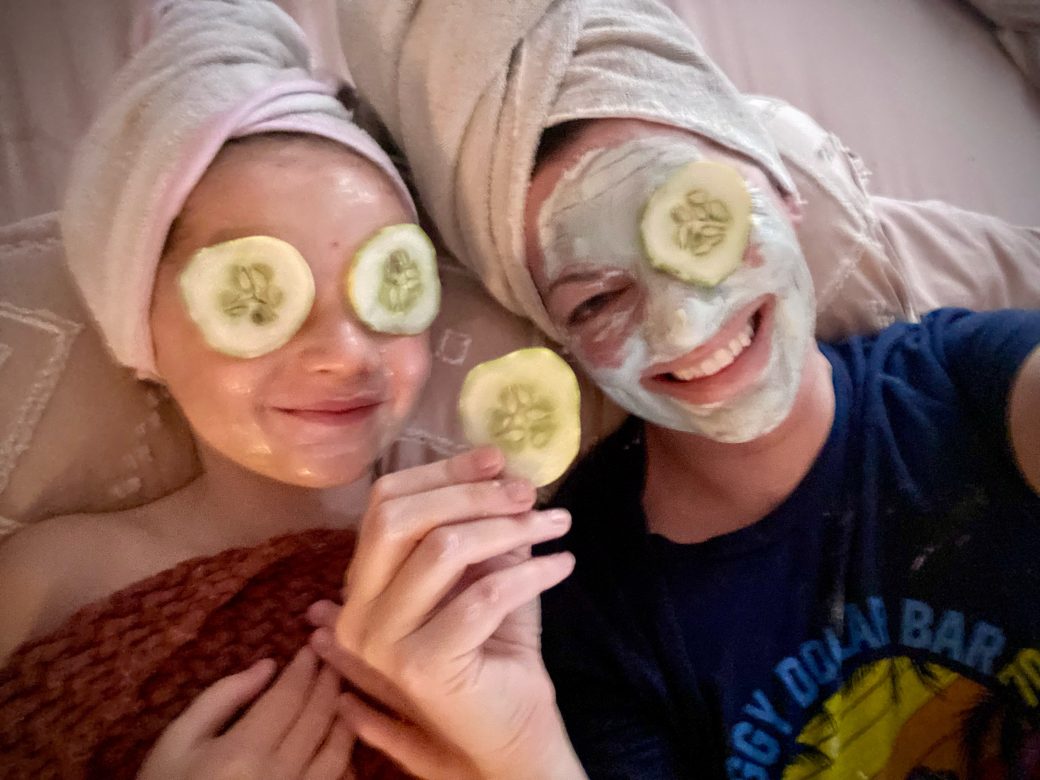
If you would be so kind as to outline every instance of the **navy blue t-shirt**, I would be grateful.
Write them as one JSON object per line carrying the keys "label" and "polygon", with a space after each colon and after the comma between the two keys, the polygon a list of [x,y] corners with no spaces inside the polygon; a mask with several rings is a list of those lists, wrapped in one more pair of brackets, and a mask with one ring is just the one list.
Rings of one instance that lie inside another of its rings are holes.
{"label": "navy blue t-shirt", "polygon": [[647,532],[641,502],[645,461],[641,422],[632,419],[585,460],[565,483],[554,502],[571,510],[575,524],[562,544],[577,555],[575,574],[543,597],[545,656],[571,738],[591,777],[896,778],[1040,777],[1040,500],[1020,476],[1008,442],[1006,412],[1010,387],[1022,362],[1040,343],[1040,312],[1009,311],[980,314],[941,309],[918,325],[896,324],[876,336],[821,348],[832,366],[837,408],[831,434],[807,476],[783,505],[750,527],[697,544],[678,544]]}

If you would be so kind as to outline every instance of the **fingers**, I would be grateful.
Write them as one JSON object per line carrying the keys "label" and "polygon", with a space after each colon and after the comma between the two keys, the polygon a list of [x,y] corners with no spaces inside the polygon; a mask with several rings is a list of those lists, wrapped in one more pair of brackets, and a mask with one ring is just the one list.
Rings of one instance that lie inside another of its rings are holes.
{"label": "fingers", "polygon": [[454,484],[488,479],[499,474],[504,466],[504,456],[497,448],[485,445],[447,459],[385,475],[375,482],[370,493],[370,503],[379,503],[406,495],[411,495]]}
{"label": "fingers", "polygon": [[566,578],[573,571],[574,559],[571,553],[559,553],[554,555],[532,558],[509,568],[493,572],[474,583],[445,606],[421,629],[410,636],[407,642],[427,654],[435,654],[444,659],[449,660],[461,657],[483,644],[510,613],[532,601],[541,593]]}
{"label": "fingers", "polygon": [[309,694],[318,670],[318,659],[313,650],[305,646],[296,655],[269,689],[253,705],[229,733],[249,744],[270,745],[279,743],[301,710]]}
{"label": "fingers", "polygon": [[449,523],[487,517],[512,515],[531,510],[537,493],[527,480],[508,479],[455,484],[414,495],[403,496],[372,507],[363,520],[356,551],[348,575],[347,600],[365,605],[380,594],[398,568],[422,537],[436,527]]}
{"label": "fingers", "polygon": [[328,736],[304,774],[302,780],[340,780],[347,772],[356,739],[353,731],[346,720],[337,717]]}
{"label": "fingers", "polygon": [[409,699],[381,672],[371,666],[338,643],[330,630],[321,627],[310,636],[310,645],[324,662],[339,672],[351,685],[388,709],[409,717],[418,717]]}
{"label": "fingers", "polygon": [[358,641],[392,643],[418,629],[437,606],[471,567],[516,549],[559,537],[570,527],[570,515],[566,510],[556,509],[543,512],[530,512],[520,516],[486,519],[439,527],[425,536],[363,618],[363,625],[350,625],[352,615],[347,614],[337,628],[337,638],[349,648]]}
{"label": "fingers", "polygon": [[336,713],[339,690],[339,674],[329,666],[323,666],[319,673],[304,707],[281,743],[274,752],[279,766],[292,768],[294,777],[302,767],[306,766],[326,737]]}
{"label": "fingers", "polygon": [[306,618],[311,624],[317,628],[323,627],[333,629],[336,623],[341,607],[339,604],[329,600],[322,600],[310,605],[306,613]]}
{"label": "fingers", "polygon": [[340,711],[360,740],[392,758],[411,774],[420,777],[443,776],[463,777],[467,773],[452,764],[462,764],[460,758],[436,743],[420,729],[391,717],[373,708],[354,695],[345,692],[340,699]]}
{"label": "fingers", "polygon": [[270,680],[277,667],[273,660],[264,658],[242,672],[222,678],[202,692],[168,728],[162,739],[169,744],[180,746],[191,745],[203,739],[212,737],[220,731],[231,717],[245,705],[257,697]]}

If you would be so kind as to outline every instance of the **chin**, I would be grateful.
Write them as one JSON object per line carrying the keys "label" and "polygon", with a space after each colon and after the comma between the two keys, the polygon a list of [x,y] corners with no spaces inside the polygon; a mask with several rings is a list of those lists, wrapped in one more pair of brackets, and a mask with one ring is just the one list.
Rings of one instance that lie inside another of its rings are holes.
{"label": "chin", "polygon": [[374,460],[358,464],[354,462],[347,464],[294,464],[271,469],[265,474],[274,480],[293,486],[311,489],[331,489],[346,486],[364,477],[370,473]]}

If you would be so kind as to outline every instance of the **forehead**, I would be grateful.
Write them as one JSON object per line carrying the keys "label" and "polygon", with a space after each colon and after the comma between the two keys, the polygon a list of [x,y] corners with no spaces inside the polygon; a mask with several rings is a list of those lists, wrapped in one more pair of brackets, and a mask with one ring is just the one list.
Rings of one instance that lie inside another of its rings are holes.
{"label": "forehead", "polygon": [[[543,206],[586,159],[595,152],[607,151],[633,141],[659,139],[668,145],[680,142],[696,156],[727,162],[737,168],[754,184],[769,186],[768,179],[760,168],[742,156],[722,147],[703,137],[683,129],[635,119],[603,119],[593,120],[577,125],[539,163],[531,180],[525,212],[525,239],[527,263],[538,287],[543,289],[559,270],[546,268],[546,255],[539,229],[539,223]],[[602,225],[616,227],[617,214],[604,212],[600,221]]]}
{"label": "forehead", "polygon": [[268,234],[290,242],[306,254],[307,245],[329,238],[349,242],[386,224],[413,221],[394,184],[377,166],[337,143],[316,137],[288,138],[262,136],[228,144],[219,154],[188,197],[171,233],[168,248],[178,256],[210,244],[252,234]]}

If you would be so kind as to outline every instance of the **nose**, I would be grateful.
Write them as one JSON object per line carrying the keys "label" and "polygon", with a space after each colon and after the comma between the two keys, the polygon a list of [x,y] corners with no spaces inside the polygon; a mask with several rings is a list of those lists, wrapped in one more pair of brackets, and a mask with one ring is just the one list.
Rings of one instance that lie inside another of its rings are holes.
{"label": "nose", "polygon": [[349,311],[340,296],[330,296],[324,299],[316,299],[311,314],[294,340],[298,365],[308,373],[336,374],[346,376],[376,372],[380,362],[379,351],[374,335]]}
{"label": "nose", "polygon": [[711,320],[718,308],[718,293],[708,290],[699,290],[687,285],[670,284],[652,289],[647,297],[644,338],[657,355],[670,357],[689,350],[701,343],[712,328]]}

